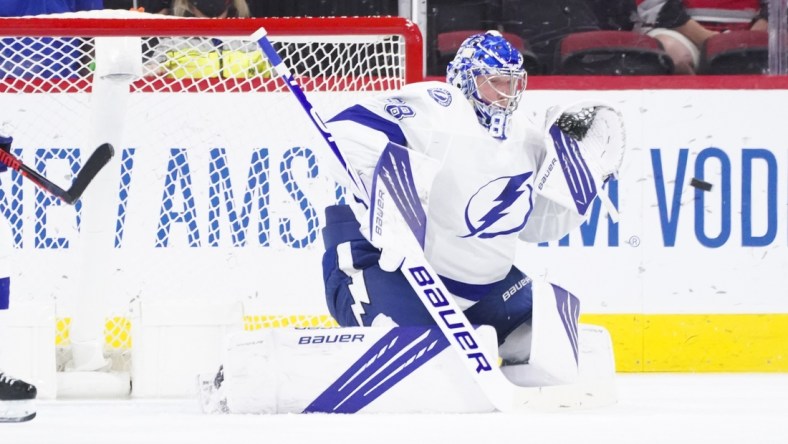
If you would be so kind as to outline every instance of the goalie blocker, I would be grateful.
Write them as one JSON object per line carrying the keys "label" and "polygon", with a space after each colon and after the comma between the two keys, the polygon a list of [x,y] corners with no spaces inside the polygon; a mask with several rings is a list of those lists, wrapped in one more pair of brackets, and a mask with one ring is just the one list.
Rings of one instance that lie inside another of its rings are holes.
{"label": "goalie blocker", "polygon": [[[495,411],[493,405],[465,369],[458,355],[449,349],[447,340],[437,328],[419,327],[349,327],[328,329],[268,329],[233,334],[228,339],[220,374],[200,375],[200,397],[204,412],[255,413],[404,413],[427,412],[462,413]],[[544,282],[534,282],[534,322],[531,329],[524,329],[521,339],[530,341],[530,357],[526,362],[501,364],[504,374],[517,385],[538,387],[558,384],[567,387],[566,394],[582,390],[590,396],[615,398],[613,352],[609,335],[605,328],[577,323],[579,309],[576,298],[561,288]],[[485,347],[493,356],[497,356],[497,337],[492,327],[481,326],[476,329]],[[553,393],[542,405],[537,398],[530,406],[553,408],[560,404]]]}

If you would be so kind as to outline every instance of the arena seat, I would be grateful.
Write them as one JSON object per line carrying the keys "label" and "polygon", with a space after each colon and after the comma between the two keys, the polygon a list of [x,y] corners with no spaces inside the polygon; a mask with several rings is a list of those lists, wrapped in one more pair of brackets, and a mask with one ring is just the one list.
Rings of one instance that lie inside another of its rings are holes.
{"label": "arena seat", "polygon": [[602,30],[572,33],[562,39],[556,50],[555,74],[584,75],[661,75],[672,74],[674,70],[673,62],[663,49],[658,41],[651,37],[627,31]]}
{"label": "arena seat", "polygon": [[713,36],[706,40],[701,51],[701,58],[699,70],[699,74],[707,74],[711,75],[722,74],[768,74],[768,33],[764,31],[755,31],[743,30],[723,33]]}
{"label": "arena seat", "polygon": [[[425,34],[427,59],[427,69],[428,75],[443,76],[446,72],[446,65],[453,57],[456,50],[464,37],[460,38],[458,33],[454,38],[450,33],[440,39],[445,42],[443,49],[439,48],[439,36],[445,33],[462,32],[465,37],[476,32],[483,32],[489,29],[497,29],[499,9],[494,0],[429,0],[427,4],[427,21]],[[456,38],[460,39],[453,48],[449,43],[453,42]]]}
{"label": "arena seat", "polygon": [[529,44],[530,49],[538,58],[542,66],[542,74],[552,74],[555,69],[554,65],[556,49],[562,38],[572,33],[591,31],[600,29],[597,17],[588,5],[585,0],[500,0],[501,6],[501,25],[503,30],[520,36]]}

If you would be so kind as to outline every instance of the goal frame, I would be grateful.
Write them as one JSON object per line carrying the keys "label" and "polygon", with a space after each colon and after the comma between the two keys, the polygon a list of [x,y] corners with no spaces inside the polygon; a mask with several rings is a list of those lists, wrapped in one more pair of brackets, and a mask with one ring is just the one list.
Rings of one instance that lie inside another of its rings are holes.
{"label": "goal frame", "polygon": [[401,34],[405,41],[405,83],[414,83],[424,79],[423,44],[422,35],[417,25],[406,18],[389,16],[384,17],[298,17],[276,18],[252,18],[221,20],[209,19],[107,18],[53,18],[49,17],[7,18],[0,19],[0,37],[11,37],[26,36],[30,37],[131,36],[144,36],[181,37],[195,35],[210,37],[250,35],[261,28],[265,28],[271,37],[284,36],[323,36]]}
{"label": "goal frame", "polygon": [[[0,38],[47,37],[55,38],[132,37],[245,37],[262,27],[273,37],[294,37],[309,42],[310,37],[373,36],[397,35],[402,41],[397,57],[404,56],[402,67],[397,73],[397,80],[409,83],[423,80],[423,40],[417,25],[402,17],[259,18],[226,20],[134,17],[126,11],[110,11],[120,16],[101,18],[66,15],[0,19]],[[165,367],[164,361],[152,362],[161,356],[164,342],[154,339],[166,330],[169,339],[182,337],[183,341],[204,337],[203,343],[216,344],[239,313],[235,306],[221,306],[189,311],[166,301],[160,304],[150,304],[134,313],[145,312],[145,331],[141,331],[136,323],[131,329],[133,334],[132,361],[146,368],[139,372],[146,378],[134,381],[135,396],[157,396],[169,385],[164,381],[154,381],[157,367]],[[17,356],[22,356],[23,363],[13,373],[37,383],[42,398],[53,397],[60,393],[61,374],[54,375],[53,345],[69,342],[68,332],[73,330],[71,319],[53,315],[49,310],[35,306],[15,313],[10,325],[14,336],[27,339],[19,349],[8,354],[10,363]],[[53,95],[94,92],[94,73],[72,78],[0,78],[0,95],[53,93]],[[244,329],[253,329],[277,326],[294,326],[307,327],[322,326],[332,321],[321,314],[304,316],[301,312],[284,312],[261,313],[243,312]],[[178,312],[180,316],[175,322],[189,331],[181,334],[170,332],[173,326],[160,323],[161,317]],[[118,328],[128,333],[130,322],[126,317],[107,320],[107,330]],[[148,346],[143,360],[134,356],[143,340]],[[159,92],[154,87],[131,87],[134,93]],[[250,90],[232,90],[238,92],[263,92],[272,91],[254,84]],[[331,85],[331,92],[342,94],[342,82]],[[120,147],[118,160],[123,160],[126,147]],[[173,92],[191,93],[196,91],[188,87]],[[28,153],[34,148],[30,144],[20,143]],[[178,391],[169,391],[164,395],[177,397]],[[201,331],[194,330],[199,323],[206,325]],[[58,380],[54,385],[43,381],[54,379]],[[221,88],[207,93],[224,93]],[[188,368],[189,362],[183,362],[183,368]],[[38,96],[39,102],[47,98]],[[39,344],[29,348],[30,343]]]}

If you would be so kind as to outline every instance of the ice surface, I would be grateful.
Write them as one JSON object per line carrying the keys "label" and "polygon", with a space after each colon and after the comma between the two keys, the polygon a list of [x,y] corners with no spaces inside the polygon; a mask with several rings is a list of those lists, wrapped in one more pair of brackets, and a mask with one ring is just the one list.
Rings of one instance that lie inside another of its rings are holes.
{"label": "ice surface", "polygon": [[264,443],[286,444],[297,443],[365,443],[428,443],[433,444],[466,443],[502,444],[511,443],[629,443],[700,443],[705,444],[788,443],[788,433],[784,424],[788,416],[788,374],[619,374],[617,381],[620,402],[613,406],[589,410],[504,414],[500,413],[456,415],[426,414],[389,415],[336,415],[320,414],[298,415],[203,415],[196,400],[61,400],[39,401],[38,417],[26,424],[0,424],[0,444],[53,443],[67,444],[166,443],[210,443],[221,444]]}

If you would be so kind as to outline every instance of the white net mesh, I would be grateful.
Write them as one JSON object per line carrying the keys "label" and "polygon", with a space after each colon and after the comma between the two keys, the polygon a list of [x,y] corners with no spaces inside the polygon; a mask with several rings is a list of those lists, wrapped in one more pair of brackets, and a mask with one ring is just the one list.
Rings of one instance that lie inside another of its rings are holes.
{"label": "white net mesh", "polygon": [[[271,67],[254,43],[234,37],[169,37],[141,36],[142,78],[132,83],[132,92],[236,92],[284,90],[284,86],[271,72]],[[296,75],[306,80],[302,86],[307,90],[328,91],[348,91],[384,90],[401,87],[405,81],[405,43],[402,35],[350,36],[343,41],[335,37],[289,38],[272,36],[271,40],[284,61]],[[90,92],[95,65],[94,38],[88,37],[13,37],[0,39],[0,78],[3,82],[3,92]]]}

